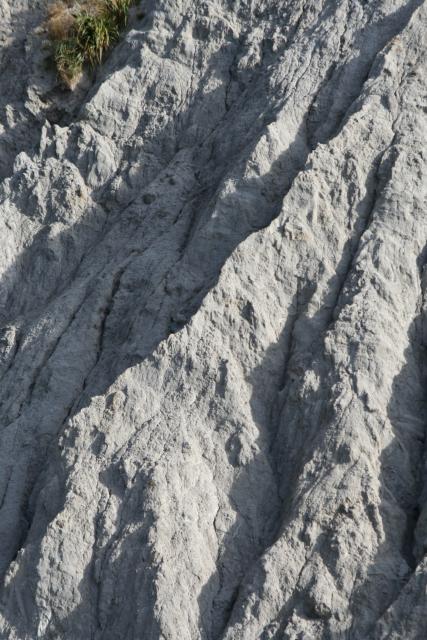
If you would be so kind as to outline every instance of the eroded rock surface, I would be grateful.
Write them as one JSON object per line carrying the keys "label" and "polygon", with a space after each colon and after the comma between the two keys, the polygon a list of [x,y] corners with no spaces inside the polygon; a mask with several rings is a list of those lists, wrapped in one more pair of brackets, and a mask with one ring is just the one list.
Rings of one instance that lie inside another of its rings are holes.
{"label": "eroded rock surface", "polygon": [[149,0],[134,10],[127,32],[92,81],[71,94],[59,89],[43,36],[43,2],[0,0],[0,293],[0,572],[0,637],[5,639],[128,640],[426,640],[427,628],[426,317],[427,254],[426,177],[427,121],[426,57],[427,5],[419,0]]}

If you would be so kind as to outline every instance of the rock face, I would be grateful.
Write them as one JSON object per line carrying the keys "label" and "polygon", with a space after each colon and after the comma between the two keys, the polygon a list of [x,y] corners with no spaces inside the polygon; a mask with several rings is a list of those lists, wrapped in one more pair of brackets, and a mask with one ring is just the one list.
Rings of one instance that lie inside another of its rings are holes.
{"label": "rock face", "polygon": [[415,0],[151,0],[134,9],[128,30],[94,79],[70,94],[58,87],[43,34],[44,2],[0,0],[0,294],[0,639],[131,640],[424,640],[427,636],[427,461],[424,448],[427,420],[426,191],[427,116],[426,61],[427,4]]}

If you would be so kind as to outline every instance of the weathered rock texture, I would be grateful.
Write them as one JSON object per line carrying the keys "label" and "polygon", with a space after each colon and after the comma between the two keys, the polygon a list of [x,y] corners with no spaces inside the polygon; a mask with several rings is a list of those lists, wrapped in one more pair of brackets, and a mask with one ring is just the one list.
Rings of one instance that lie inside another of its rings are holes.
{"label": "weathered rock texture", "polygon": [[427,463],[424,447],[427,420],[426,193],[427,114],[426,65],[427,5],[418,0],[150,0],[134,10],[127,32],[94,79],[71,94],[59,89],[43,38],[44,2],[0,0],[0,226],[0,377],[0,559],[1,581],[0,634],[1,639],[192,640],[425,640],[427,636]]}

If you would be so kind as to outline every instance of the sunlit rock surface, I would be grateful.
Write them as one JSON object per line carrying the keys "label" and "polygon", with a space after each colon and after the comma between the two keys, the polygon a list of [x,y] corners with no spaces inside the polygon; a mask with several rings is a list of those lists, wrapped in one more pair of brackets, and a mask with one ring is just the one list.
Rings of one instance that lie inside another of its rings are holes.
{"label": "sunlit rock surface", "polygon": [[424,442],[426,437],[427,135],[426,55],[427,5],[419,0],[150,0],[133,9],[127,32],[95,75],[70,93],[58,86],[43,28],[44,2],[0,0],[0,638],[10,640],[425,640],[427,636],[427,471]]}

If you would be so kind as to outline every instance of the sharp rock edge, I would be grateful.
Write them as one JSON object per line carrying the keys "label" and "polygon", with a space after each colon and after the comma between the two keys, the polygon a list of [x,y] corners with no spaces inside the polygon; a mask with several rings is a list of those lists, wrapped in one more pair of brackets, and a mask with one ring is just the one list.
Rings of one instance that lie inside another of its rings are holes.
{"label": "sharp rock edge", "polygon": [[0,226],[0,503],[1,639],[146,640],[425,640],[427,634],[426,315],[426,60],[427,6],[417,0],[146,0],[144,20],[135,9],[126,33],[92,81],[70,94],[58,89],[41,31],[44,2],[0,0]]}

